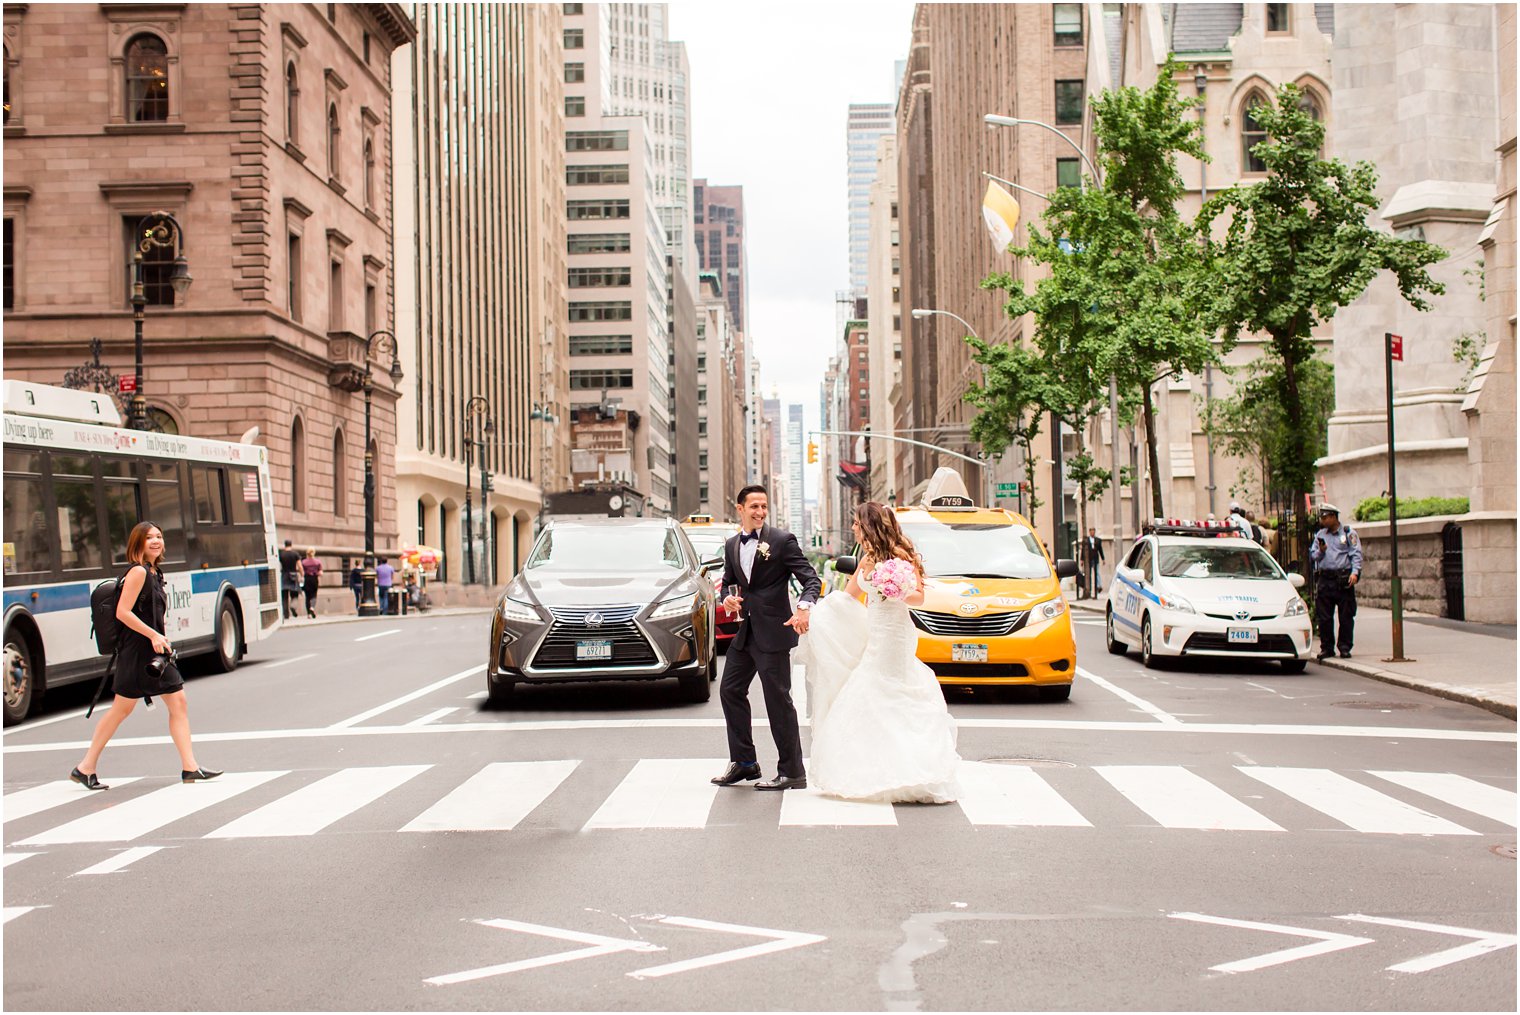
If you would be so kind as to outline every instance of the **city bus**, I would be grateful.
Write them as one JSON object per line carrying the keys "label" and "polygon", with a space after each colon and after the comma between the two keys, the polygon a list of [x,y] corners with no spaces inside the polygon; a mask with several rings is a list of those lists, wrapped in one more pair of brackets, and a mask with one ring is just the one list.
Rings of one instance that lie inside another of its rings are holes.
{"label": "city bus", "polygon": [[110,659],[97,653],[88,605],[92,588],[125,573],[127,535],[139,520],[153,521],[164,533],[168,600],[165,631],[182,657],[205,655],[219,672],[234,670],[251,642],[270,635],[281,625],[279,578],[267,449],[261,446],[123,428],[119,411],[110,396],[6,379],[3,383],[3,480],[4,724],[22,721],[48,689],[101,676]]}

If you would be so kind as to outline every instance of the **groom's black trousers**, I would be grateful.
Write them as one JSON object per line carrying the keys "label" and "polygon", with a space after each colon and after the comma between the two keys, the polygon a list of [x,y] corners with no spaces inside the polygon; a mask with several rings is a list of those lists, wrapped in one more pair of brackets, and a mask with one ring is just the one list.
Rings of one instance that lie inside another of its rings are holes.
{"label": "groom's black trousers", "polygon": [[803,777],[804,773],[797,714],[791,696],[790,652],[763,652],[746,643],[743,647],[731,645],[726,655],[720,690],[720,697],[727,725],[730,761],[751,765],[758,761],[753,740],[751,712],[748,695],[750,686],[757,672],[761,680],[768,718],[778,753],[778,774],[789,777]]}

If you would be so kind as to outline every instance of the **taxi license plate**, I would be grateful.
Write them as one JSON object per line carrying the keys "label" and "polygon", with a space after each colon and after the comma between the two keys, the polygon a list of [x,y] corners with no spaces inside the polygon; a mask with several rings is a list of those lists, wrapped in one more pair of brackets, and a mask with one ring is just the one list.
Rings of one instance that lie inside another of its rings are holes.
{"label": "taxi license plate", "polygon": [[952,662],[986,663],[988,659],[988,646],[983,644],[952,643]]}
{"label": "taxi license plate", "polygon": [[576,661],[581,662],[610,661],[613,657],[613,642],[609,640],[596,640],[594,641],[578,641],[576,649]]}
{"label": "taxi license plate", "polygon": [[1227,643],[1257,644],[1258,640],[1258,632],[1256,628],[1244,627],[1231,627],[1227,629]]}

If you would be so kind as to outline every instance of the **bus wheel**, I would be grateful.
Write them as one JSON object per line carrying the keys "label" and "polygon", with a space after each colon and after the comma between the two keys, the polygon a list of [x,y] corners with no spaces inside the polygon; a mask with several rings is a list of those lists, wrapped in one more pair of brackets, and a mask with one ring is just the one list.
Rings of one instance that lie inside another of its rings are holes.
{"label": "bus wheel", "polygon": [[4,675],[4,726],[10,726],[23,720],[29,712],[33,697],[34,681],[30,649],[26,639],[12,627],[5,632],[3,657]]}
{"label": "bus wheel", "polygon": [[233,671],[239,663],[239,647],[241,640],[240,626],[233,605],[224,599],[219,610],[215,630],[215,650],[213,654],[213,661],[217,671],[225,673]]}

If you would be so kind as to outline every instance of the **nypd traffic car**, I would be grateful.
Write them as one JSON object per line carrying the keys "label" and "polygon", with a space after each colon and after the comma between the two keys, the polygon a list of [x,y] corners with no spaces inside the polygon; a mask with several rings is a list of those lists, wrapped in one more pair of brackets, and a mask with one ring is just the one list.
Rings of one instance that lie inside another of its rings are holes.
{"label": "nypd traffic car", "polygon": [[1258,544],[1220,523],[1157,520],[1153,531],[1138,540],[1120,564],[1105,598],[1106,638],[1109,652],[1118,655],[1137,648],[1146,667],[1157,667],[1160,657],[1199,656],[1276,660],[1287,673],[1302,672],[1311,653],[1311,616],[1297,590],[1303,586],[1303,576],[1286,573]]}

